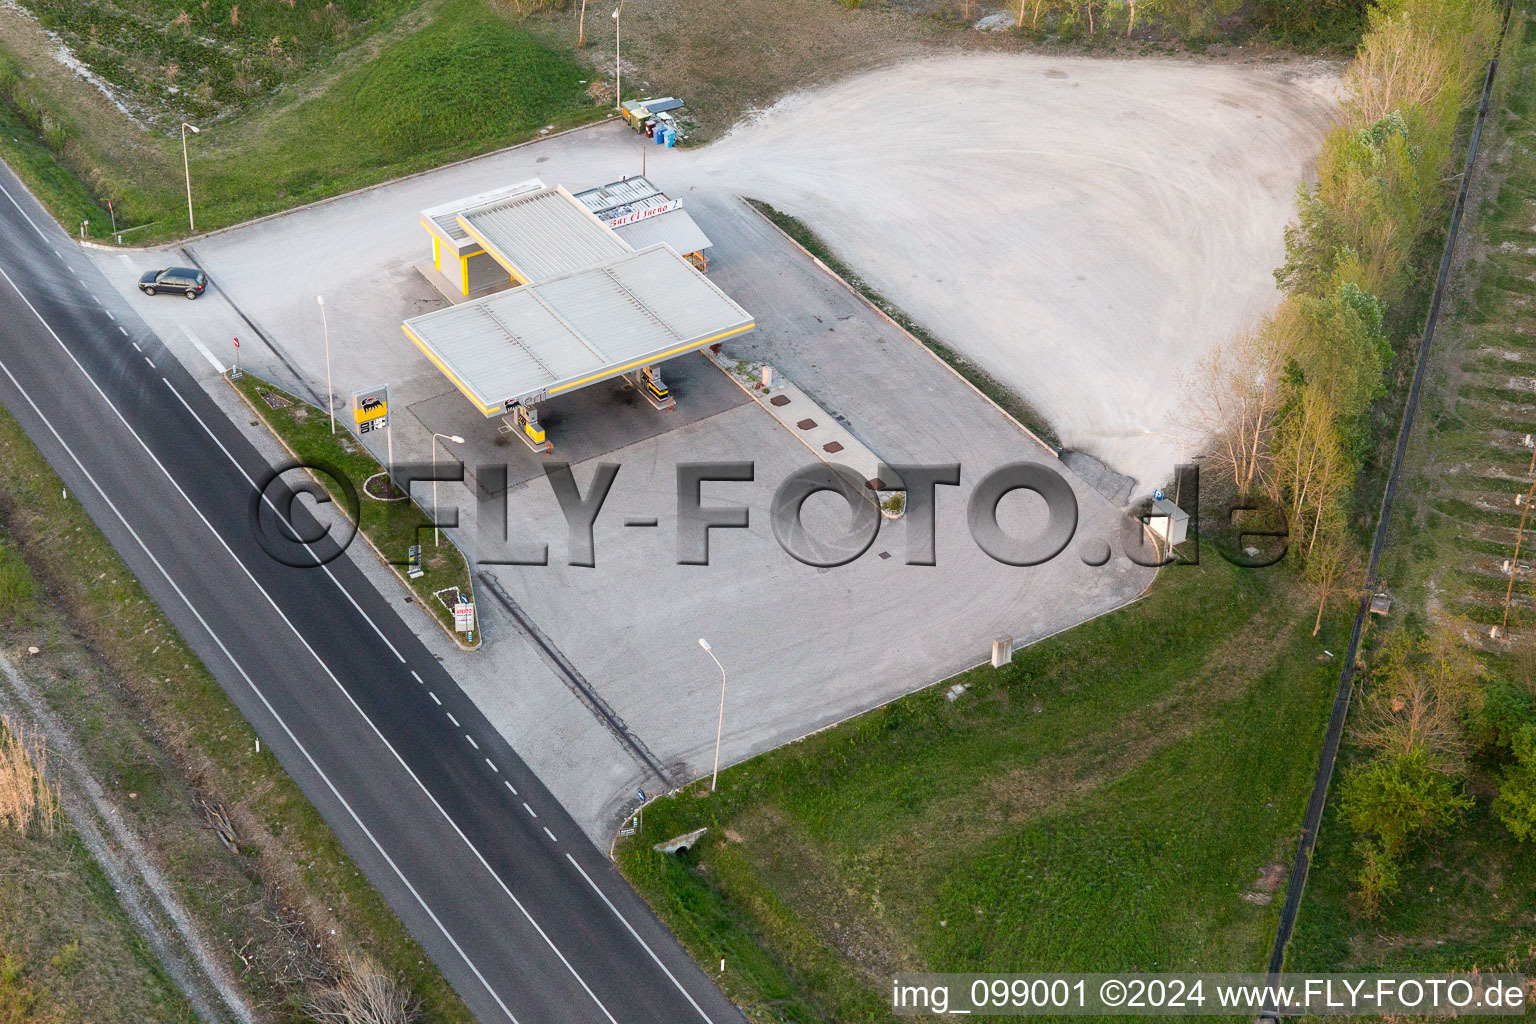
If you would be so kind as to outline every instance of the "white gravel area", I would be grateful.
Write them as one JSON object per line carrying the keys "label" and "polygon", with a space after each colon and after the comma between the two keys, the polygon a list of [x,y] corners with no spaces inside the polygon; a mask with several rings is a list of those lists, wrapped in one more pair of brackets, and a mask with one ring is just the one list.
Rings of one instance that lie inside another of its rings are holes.
{"label": "white gravel area", "polygon": [[1087,451],[1137,480],[1139,493],[1163,483],[1180,454],[1191,451],[1178,418],[1183,386],[1205,353],[1274,306],[1278,298],[1272,274],[1283,258],[1283,228],[1295,215],[1295,194],[1337,109],[1339,68],[1328,62],[1216,63],[1192,60],[986,55],[940,57],[907,63],[786,98],[698,155],[700,183],[763,199],[808,223],[848,265],[929,330],[1019,392],[1051,423],[1067,446]]}

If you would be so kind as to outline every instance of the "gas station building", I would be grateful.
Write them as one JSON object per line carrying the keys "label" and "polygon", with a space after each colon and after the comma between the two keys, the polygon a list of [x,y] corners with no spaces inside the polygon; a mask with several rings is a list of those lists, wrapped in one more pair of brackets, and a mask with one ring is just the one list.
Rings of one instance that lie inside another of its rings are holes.
{"label": "gas station building", "polygon": [[709,240],[680,206],[641,177],[573,195],[564,188],[532,180],[421,211],[421,223],[432,238],[434,283],[453,305],[406,321],[403,331],[439,370],[487,417],[499,417],[536,452],[553,448],[537,419],[538,402],[621,375],[658,410],[676,405],[661,375],[660,363],[753,329],[754,318],[702,274]]}

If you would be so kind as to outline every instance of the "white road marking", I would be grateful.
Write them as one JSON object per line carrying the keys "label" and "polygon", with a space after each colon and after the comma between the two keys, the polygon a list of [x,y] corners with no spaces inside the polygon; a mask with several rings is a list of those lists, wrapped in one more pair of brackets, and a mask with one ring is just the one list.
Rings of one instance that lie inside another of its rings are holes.
{"label": "white road marking", "polygon": [[550,839],[551,841],[558,842],[558,840],[555,836],[546,825],[543,830]]}
{"label": "white road marking", "polygon": [[411,674],[416,680],[420,684],[425,685],[423,680],[415,670],[411,670]]}
{"label": "white road marking", "polygon": [[478,751],[480,749],[473,737],[468,734],[464,734],[466,739],[474,749]]}
{"label": "white road marking", "polygon": [[[0,368],[53,436],[105,503],[113,512],[147,557],[177,594],[208,635],[218,646],[226,658],[260,700],[270,715],[324,783],[389,866],[450,943],[510,1020],[517,1024],[517,1019],[505,1005],[477,967],[436,915],[384,848],[379,843],[372,833],[301,742],[293,733],[285,721],[278,713],[226,645],[218,633],[214,631],[203,617],[197,605],[193,603],[134,529],[94,477],[85,467],[81,460],[63,439],[57,430],[4,362],[0,360]],[[46,320],[42,317],[5,271],[0,267],[0,273],[43,325],[73,360],[73,355],[58,337]],[[145,449],[150,456],[164,472],[164,468],[124,418],[123,423]],[[96,388],[105,401],[105,396],[95,382],[79,363],[77,359],[76,364]],[[0,191],[4,191],[3,185],[0,185]],[[173,487],[176,482],[172,479]]]}
{"label": "white road marking", "polygon": [[526,801],[522,805],[525,809],[532,817],[537,818],[537,814]]}
{"label": "white road marking", "polygon": [[220,375],[225,373],[226,369],[205,345],[195,336],[191,332],[184,329],[183,332],[197,349],[201,353]]}
{"label": "white road marking", "polygon": [[[517,907],[612,1024],[618,1024],[612,1015],[507,885],[390,743],[378,729],[376,725],[361,708],[328,665],[217,531],[124,416],[121,410],[109,402],[97,381],[85,369],[79,360],[0,266],[0,274],[14,290],[273,609],[346,697],[356,711]],[[61,436],[3,362],[0,362],[0,370],[2,369],[250,687],[341,803],[398,877],[448,940],[509,1019],[517,1024],[517,1020],[476,966],[277,713],[220,639],[92,477],[74,452],[63,441]],[[709,1018],[628,922],[568,853],[566,856],[706,1021]],[[258,494],[261,490],[204,421],[166,378],[161,379]],[[364,620],[367,622],[403,664],[405,659],[378,626],[360,607],[355,599],[338,581],[328,566],[322,563],[321,568]],[[2,183],[0,190],[46,243],[47,238]],[[531,815],[536,816],[531,807],[523,803]],[[515,796],[517,792],[510,783],[506,783]],[[265,502],[276,510],[268,498]]]}
{"label": "white road marking", "polygon": [[451,712],[445,712],[445,713],[455,727],[460,727],[460,723],[456,718]]}
{"label": "white road marking", "polygon": [[133,347],[134,347],[136,351],[142,352],[142,349],[136,341],[131,343]]}
{"label": "white road marking", "polygon": [[154,364],[150,358],[146,354],[144,357],[145,362],[153,368],[154,368]]}
{"label": "white road marking", "polygon": [[77,276],[79,275],[73,266],[66,266],[69,272]]}
{"label": "white road marking", "polygon": [[484,758],[485,762],[494,772],[499,773],[499,769],[494,762],[493,762],[488,758]]}
{"label": "white road marking", "polygon": [[[357,713],[369,726],[379,740],[389,751],[443,818],[453,829],[460,839],[473,854],[490,876],[495,879],[499,886],[553,952],[612,1024],[619,1024],[616,1020],[565,956],[497,872],[491,866],[477,847],[473,844],[454,820],[387,739],[383,735],[371,718],[367,715],[328,665],[318,654],[303,635],[294,625],[287,615],[255,577],[208,521],[158,459],[127,422],[120,411],[114,407],[114,412],[150,456],[157,466],[193,509],[206,526],[220,541],[230,555],[241,568],[279,616],[331,679],[333,683],[347,699]],[[401,663],[405,663],[405,658],[368,614],[362,609],[353,596],[336,578],[329,565],[324,563],[311,551],[322,570],[363,619],[370,625],[385,644],[394,652]],[[192,408],[169,381],[162,377],[163,382],[167,386],[225,455],[226,457],[247,480],[251,487],[261,494],[261,489],[228,450],[198,413]],[[104,393],[89,374],[85,374],[105,401]],[[266,503],[275,512],[279,512],[269,499],[264,499]],[[83,374],[84,367],[69,353]],[[55,333],[55,340],[69,352]]]}
{"label": "white road marking", "polygon": [[443,704],[441,701],[433,691],[429,691],[429,695],[439,707]]}
{"label": "white road marking", "polygon": [[[104,308],[104,311],[109,318],[110,319],[115,321],[115,316],[111,311]],[[100,302],[99,298],[97,302]]]}
{"label": "white road marking", "polygon": [[[218,533],[218,530],[215,530],[214,526],[203,513],[202,509],[197,507],[197,503],[185,491],[166,467],[151,447],[144,443],[144,439],[138,436],[138,431],[128,422],[126,416],[123,416],[123,411],[106,398],[106,391],[101,390],[101,386],[89,372],[75,355],[76,354],[69,349],[69,345],[65,345],[65,339],[61,338],[48,321],[41,314],[37,312],[37,307],[33,306],[32,305],[31,299],[26,298],[26,296],[11,278],[10,274],[5,272],[5,267],[0,267],[0,276],[3,276],[18,296],[26,305],[33,315],[48,332],[61,349],[71,360],[75,364],[75,368],[80,371],[80,375],[88,381],[91,382],[91,387],[97,391],[97,395],[101,395],[101,401],[105,402],[112,408],[112,412],[116,416],[128,433],[134,435],[134,441],[138,441],[138,447],[143,448],[144,452],[160,471],[166,479],[177,491],[178,494],[181,494],[181,500],[185,501],[188,507],[192,509],[199,519],[203,520],[203,524],[209,532],[213,534],[223,548],[236,565],[238,565],[250,581],[266,600],[278,616],[289,629],[300,643],[303,643],[304,647],[319,666],[321,666],[330,678],[330,682],[335,683],[336,689],[339,689],[346,697],[347,701],[363,720],[369,725],[369,729],[372,729],[373,733],[384,746],[393,756],[402,768],[406,769],[406,774],[410,775],[410,779],[415,783],[428,800],[432,801],[432,805],[450,826],[459,838],[470,850],[474,854],[476,859],[492,878],[495,878],[497,885],[501,886],[501,890],[507,894],[507,898],[515,905],[522,914],[522,915],[539,935],[544,941],[545,946],[550,947],[551,952],[558,956],[565,968],[576,979],[576,983],[581,984],[582,990],[584,990],[594,1003],[598,1004],[598,1009],[602,1011],[602,1015],[607,1016],[608,1020],[616,1024],[620,1024],[614,1018],[613,1013],[608,1012],[608,1007],[605,1007],[602,1003],[602,999],[598,999],[598,993],[594,992],[587,983],[587,979],[583,978],[582,977],[565,957],[565,953],[562,953],[559,948],[545,931],[539,924],[524,905],[520,899],[512,892],[500,875],[496,874],[496,870],[490,865],[490,861],[485,860],[485,857],[466,835],[464,835],[464,829],[459,828],[459,823],[452,818],[447,811],[443,808],[441,803],[438,803],[438,798],[432,796],[432,792],[423,785],[421,780],[406,762],[406,758],[402,758],[398,751],[395,748],[379,730],[378,725],[376,725],[366,712],[364,712],[350,693],[333,671],[329,664],[321,657],[319,657],[319,652],[314,649],[307,638],[298,630],[298,626],[293,625],[293,620],[289,618],[278,603],[272,599],[272,594],[267,593],[266,588],[259,582],[246,563],[242,562],[233,549],[229,547],[229,543],[224,538],[223,534]],[[406,886],[419,903],[421,903],[422,909],[427,910],[427,911],[435,924],[442,933],[453,945],[463,959],[464,957],[464,962],[474,972],[476,977],[485,989],[496,1001],[496,1006],[499,1006],[508,1018],[516,1024],[516,1018],[501,1000],[501,998],[485,979],[485,976],[479,972],[479,967],[476,967],[472,960],[466,955],[453,936],[442,924],[430,908],[416,891],[415,887],[410,882],[395,863],[384,850],[384,847],[380,846],[373,836],[372,832],[367,831],[367,827],[362,824],[361,818],[356,817],[356,814],[352,814],[352,808],[346,804],[346,801],[332,785],[332,792],[335,792],[337,799],[343,801],[344,805],[357,823],[359,828],[369,837],[369,841],[373,844],[385,860],[388,861],[395,873]],[[195,419],[212,441],[223,451],[224,455],[237,470],[240,471],[241,476],[246,477],[246,481],[259,495],[261,492],[261,488],[257,486],[257,482],[250,479],[250,475],[235,457],[230,453],[229,448],[224,447],[224,442],[218,439],[218,434],[215,434],[212,430],[200,416],[198,416],[197,410],[194,410],[181,395],[181,391],[178,391],[177,388],[164,378],[160,378],[164,385],[168,388],[170,388],[170,394],[177,396],[177,401],[181,401],[181,407],[186,408],[187,412]],[[404,657],[396,646],[390,640],[379,627],[377,623],[364,611],[362,611],[362,607],[356,600],[342,584],[341,586],[341,580],[336,579],[335,573],[331,572],[329,565],[325,565],[321,562],[321,570],[323,570],[327,577],[330,577],[330,582],[335,583],[336,589],[351,603],[353,607],[362,619],[370,625],[385,645],[389,647],[390,651],[395,652],[395,656],[403,663],[406,662],[406,657]],[[165,571],[158,561],[155,563],[168,582],[177,589],[177,593],[186,604],[198,618],[198,622],[203,623],[203,625],[210,637],[214,637],[215,642],[220,643],[220,648],[224,649],[223,643],[207,624],[198,612],[197,608],[193,608],[189,601],[186,598],[186,594],[181,593],[180,586],[176,585],[175,580],[170,579],[170,574]],[[32,229],[37,230],[38,235],[46,241],[49,237],[45,235],[44,236],[42,231],[37,229],[37,224],[32,224],[32,219],[31,216],[26,216],[26,210],[22,210],[22,204],[18,203],[6,187],[0,184],[0,192],[5,193],[5,197],[11,200],[11,204],[28,220],[28,223],[32,225]],[[18,390],[22,391],[23,395],[28,399],[28,404],[31,404],[35,411],[37,411],[38,418],[42,418],[46,425],[46,418],[43,418],[43,414],[31,400],[31,396],[26,396],[26,391],[22,389],[22,384],[15,380],[8,368],[0,361],[0,368],[5,368],[6,376],[11,376],[11,378]],[[246,676],[246,673],[230,655],[230,663],[240,669],[241,674],[253,690],[260,696],[264,703],[266,703],[266,698],[252,681],[249,676]],[[273,716],[283,726],[284,732],[289,732],[290,737],[292,737],[292,733],[287,729],[287,725],[276,714],[275,709],[270,708],[270,705],[267,705]],[[154,556],[146,545],[144,545],[143,540],[140,540],[140,547],[144,549],[144,554],[154,559]],[[84,473],[84,466],[77,457],[75,457],[74,451],[71,451],[71,456],[75,463],[80,466],[81,473]],[[49,428],[60,443],[60,445],[63,445],[63,438],[58,438],[58,432],[51,424],[47,424]],[[106,499],[106,491],[101,490],[100,485],[95,485],[95,481],[92,481],[103,499],[108,500],[108,504],[111,504],[111,500]],[[121,513],[117,513],[117,508],[112,507],[112,509],[123,522],[124,527],[127,527],[127,520],[122,518]],[[266,499],[269,506],[273,508],[273,512],[277,509],[271,504],[270,499]],[[317,563],[320,557],[315,555],[311,550],[310,553],[316,560]],[[298,738],[293,737],[293,743],[298,747]],[[315,764],[315,771],[319,773],[319,766]],[[309,754],[304,751],[304,757],[309,758]],[[331,785],[328,777],[327,779],[327,785]],[[134,534],[136,541],[138,538],[137,534]],[[300,746],[301,751],[303,751],[303,746]],[[69,447],[66,447],[66,451],[68,451]],[[324,774],[320,776],[324,778]]]}
{"label": "white road marking", "polygon": [[518,795],[518,792],[512,784],[508,781],[504,780],[504,784],[509,791],[515,796]]}
{"label": "white road marking", "polygon": [[121,333],[125,336],[128,336],[128,331],[121,325],[119,325],[118,328]]}
{"label": "white road marking", "polygon": [[567,859],[583,877],[651,958],[667,975],[674,985],[708,1024],[713,1024],[709,1016],[692,997],[646,942],[641,938],[627,919],[619,911],[585,871],[572,855],[566,853]]}

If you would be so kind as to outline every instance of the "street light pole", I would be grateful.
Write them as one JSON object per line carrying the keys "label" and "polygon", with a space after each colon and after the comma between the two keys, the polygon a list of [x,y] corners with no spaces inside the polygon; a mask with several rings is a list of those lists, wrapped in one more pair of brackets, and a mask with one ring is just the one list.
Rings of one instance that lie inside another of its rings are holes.
{"label": "street light pole", "polygon": [[615,69],[615,97],[616,109],[622,114],[623,110],[622,104],[620,55],[620,15],[622,7],[622,0],[619,5],[613,12],[612,16],[615,22],[615,54],[616,58]]}
{"label": "street light pole", "polygon": [[324,338],[324,346],[327,375],[327,389],[328,409],[330,421],[330,431],[334,436],[336,432],[334,412],[334,396],[332,386],[331,366],[328,337],[328,322],[326,316],[323,295],[317,295],[317,303],[321,309]]}
{"label": "street light pole", "polygon": [[186,182],[186,187],[189,217],[189,230],[195,234],[195,221],[193,211],[189,163],[186,135],[188,128],[195,134],[199,133],[199,128],[184,122],[181,125],[181,133],[184,155],[184,171]]}
{"label": "street light pole", "polygon": [[433,493],[434,547],[439,546],[439,529],[437,525],[438,511],[437,481],[436,474],[437,451],[436,439],[441,438],[457,444],[463,444],[465,439],[457,435],[446,435],[434,432],[432,449],[433,483]]}
{"label": "street light pole", "polygon": [[724,667],[714,655],[711,647],[705,638],[700,638],[698,642],[702,649],[707,653],[720,669],[722,678],[721,693],[717,726],[717,740],[714,758],[714,765],[711,784],[711,793],[715,792],[718,775],[718,769],[723,723],[723,714],[726,684],[726,673]]}

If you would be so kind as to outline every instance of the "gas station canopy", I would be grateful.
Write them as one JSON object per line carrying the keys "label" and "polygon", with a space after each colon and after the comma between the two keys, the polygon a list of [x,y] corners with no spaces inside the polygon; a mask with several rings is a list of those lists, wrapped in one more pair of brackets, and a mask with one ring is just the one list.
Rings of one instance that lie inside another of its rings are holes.
{"label": "gas station canopy", "polygon": [[[422,352],[488,417],[686,353],[754,328],[753,318],[674,250],[660,243],[638,251],[620,250],[582,263],[580,268],[407,320],[403,329]],[[559,255],[570,247],[595,256],[595,249],[559,233],[557,225],[577,223],[565,212],[572,206],[611,239],[613,234],[562,190],[549,189],[523,197],[560,212],[528,218],[520,231],[510,231],[492,215],[476,218],[474,209],[460,218],[473,235],[478,227],[488,251],[498,242],[521,253]],[[529,271],[537,275],[546,264],[537,263]],[[499,203],[481,209],[499,211]]]}

